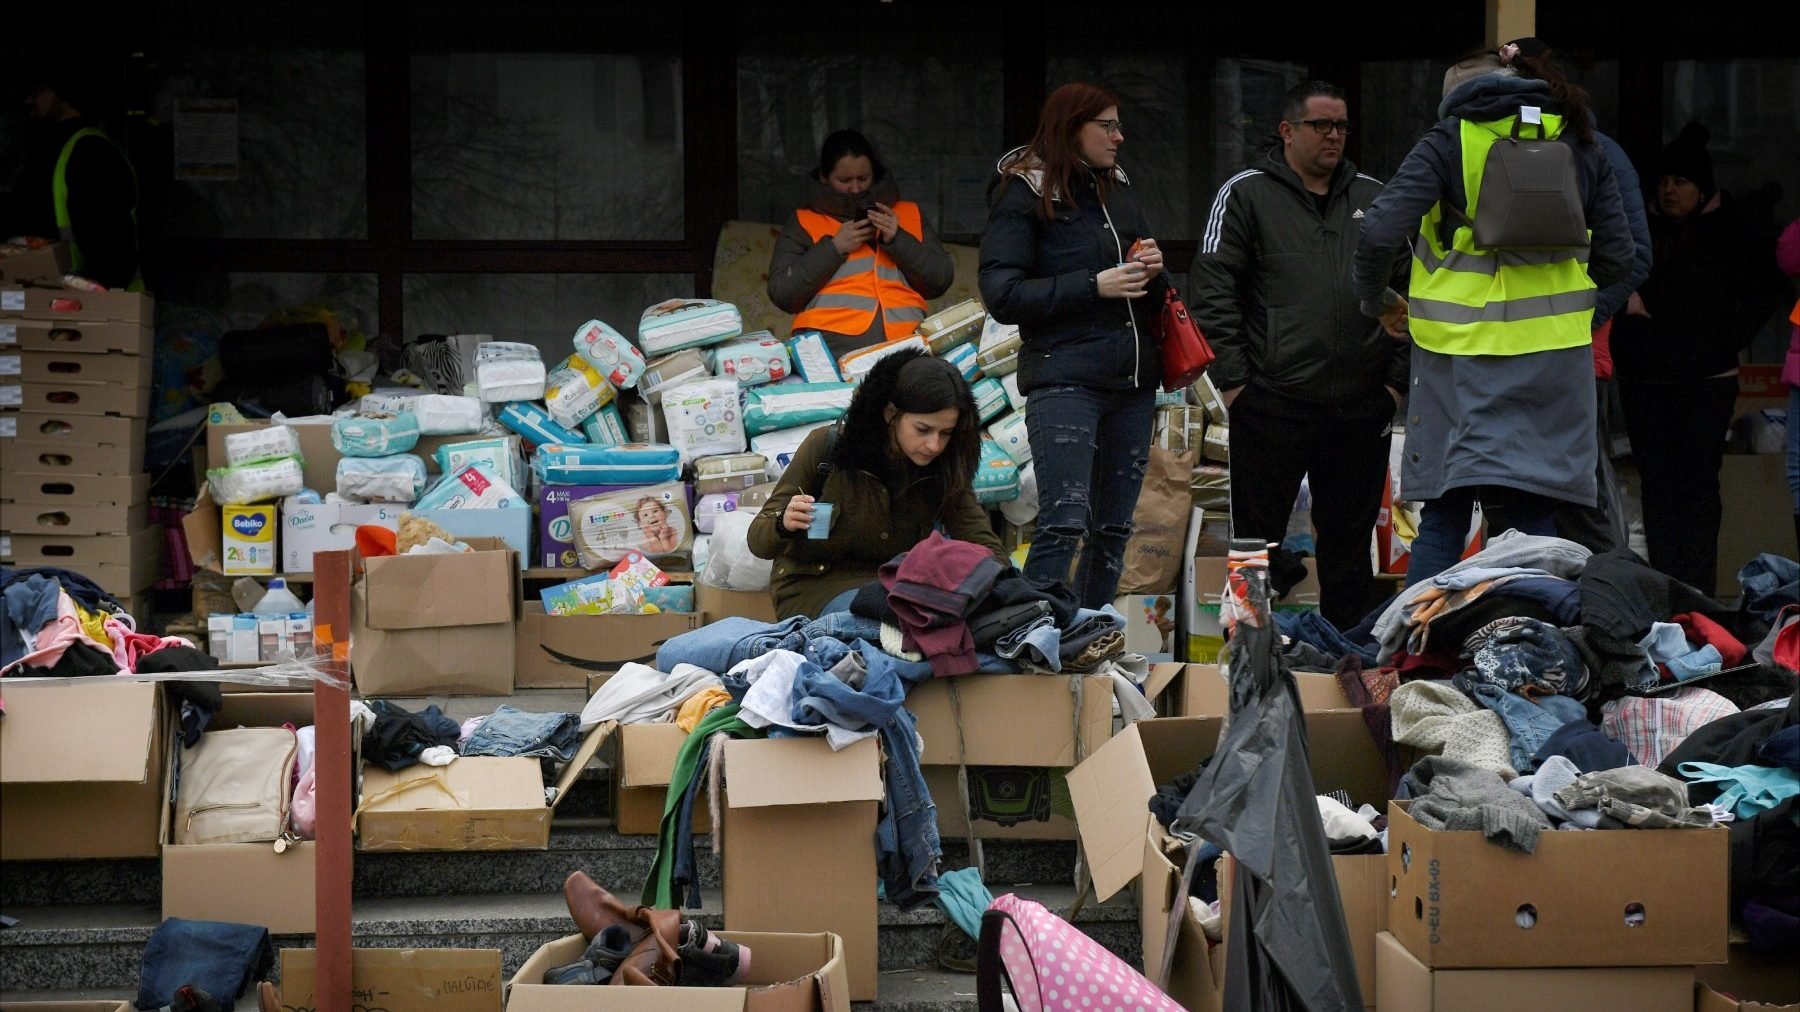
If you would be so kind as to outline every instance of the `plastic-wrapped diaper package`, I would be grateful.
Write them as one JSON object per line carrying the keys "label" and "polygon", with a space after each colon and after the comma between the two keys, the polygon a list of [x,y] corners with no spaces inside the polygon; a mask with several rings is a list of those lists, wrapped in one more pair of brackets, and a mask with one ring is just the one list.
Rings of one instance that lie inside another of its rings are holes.
{"label": "plastic-wrapped diaper package", "polygon": [[840,382],[843,377],[822,334],[815,331],[803,331],[789,338],[787,346],[797,373],[805,382],[812,383]]}
{"label": "plastic-wrapped diaper package", "polygon": [[756,512],[751,509],[722,515],[716,519],[706,566],[702,569],[696,562],[696,570],[702,573],[701,582],[728,590],[754,592],[768,590],[773,562],[756,557],[748,547],[748,531]]}
{"label": "plastic-wrapped diaper package", "polygon": [[750,436],[816,422],[833,420],[840,417],[847,411],[855,389],[852,383],[783,384],[753,388],[745,392],[744,425]]}
{"label": "plastic-wrapped diaper package", "polygon": [[1020,493],[1019,465],[993,440],[984,438],[981,442],[981,458],[972,482],[972,488],[978,502],[984,505],[992,505],[1016,499]]}
{"label": "plastic-wrapped diaper package", "polygon": [[590,363],[578,354],[570,356],[547,374],[544,397],[545,405],[552,419],[559,424],[574,429],[601,407],[612,402],[616,392],[611,383]]}
{"label": "plastic-wrapped diaper package", "polygon": [[768,461],[768,476],[770,481],[777,481],[785,470],[794,453],[813,430],[836,423],[832,421],[822,421],[792,428],[761,434],[751,439],[751,450],[764,456]]}
{"label": "plastic-wrapped diaper package", "polygon": [[453,395],[424,394],[416,397],[411,409],[417,418],[421,435],[473,434],[481,430],[487,418],[486,407],[479,398]]}
{"label": "plastic-wrapped diaper package", "polygon": [[597,319],[587,321],[574,333],[573,344],[575,351],[598,370],[603,377],[616,388],[622,389],[636,384],[643,375],[646,367],[646,358],[640,350],[611,326]]}
{"label": "plastic-wrapped diaper package", "polygon": [[672,482],[679,478],[681,467],[679,451],[666,444],[627,443],[614,446],[572,445],[547,444],[536,447],[531,464],[534,477],[548,485],[615,485],[638,486]]}
{"label": "plastic-wrapped diaper package", "polygon": [[767,460],[761,454],[747,452],[733,454],[717,455],[699,458],[694,461],[695,494],[702,495],[725,492],[738,492],[764,482],[766,478]]}
{"label": "plastic-wrapped diaper package", "polygon": [[225,462],[227,467],[238,467],[259,462],[300,455],[300,446],[297,434],[294,429],[286,425],[271,425],[267,427],[229,434],[224,438]]}
{"label": "plastic-wrapped diaper package", "polygon": [[701,456],[745,451],[747,438],[740,400],[740,388],[734,380],[712,379],[674,387],[664,391],[662,408],[669,435],[669,442],[680,451],[684,463]]}
{"label": "plastic-wrapped diaper package", "polygon": [[696,529],[704,534],[712,534],[715,521],[719,516],[738,511],[739,496],[736,492],[715,493],[702,496],[694,506],[694,521]]}
{"label": "plastic-wrapped diaper package", "polygon": [[712,299],[669,299],[646,308],[640,320],[638,345],[648,354],[661,355],[683,348],[719,343],[742,333],[741,314],[735,305]]}
{"label": "plastic-wrapped diaper package", "polygon": [[975,341],[980,335],[986,315],[985,307],[977,300],[965,300],[929,316],[920,323],[918,332],[927,339],[932,354],[941,356],[948,350]]}
{"label": "plastic-wrapped diaper package", "polygon": [[1032,454],[1025,419],[1025,411],[1014,411],[988,427],[986,431],[1015,462],[1021,466],[1031,462]]}
{"label": "plastic-wrapped diaper package", "polygon": [[1023,526],[1035,520],[1039,511],[1039,503],[1034,464],[1027,464],[1019,468],[1018,475],[1019,492],[1016,498],[999,503],[999,508],[1006,520],[1018,526]]}
{"label": "plastic-wrapped diaper package", "polygon": [[426,469],[422,459],[408,452],[380,457],[344,457],[339,460],[336,472],[337,487],[340,494],[353,496],[372,502],[390,502],[411,503],[418,499],[426,484]]}
{"label": "plastic-wrapped diaper package", "polygon": [[478,464],[515,489],[525,488],[526,473],[519,435],[485,437],[446,444],[436,450],[435,457],[440,473],[452,476],[469,466]]}
{"label": "plastic-wrapped diaper package", "polygon": [[358,403],[358,412],[363,413],[377,413],[397,414],[403,411],[414,412],[417,400],[424,392],[415,388],[400,387],[375,390],[363,396]]}
{"label": "plastic-wrapped diaper package", "polygon": [[888,356],[907,349],[929,351],[925,340],[917,335],[898,340],[886,342],[851,352],[840,359],[838,363],[845,381],[857,383],[880,361]]}
{"label": "plastic-wrapped diaper package", "polygon": [[644,400],[651,404],[660,406],[663,392],[676,386],[699,381],[710,377],[712,373],[708,353],[691,347],[657,359],[649,363],[637,387]]}
{"label": "plastic-wrapped diaper package", "polygon": [[332,443],[339,453],[349,457],[380,457],[409,452],[417,445],[420,434],[417,416],[408,411],[394,413],[366,411],[355,416],[337,419],[332,426]]}
{"label": "plastic-wrapped diaper package", "polygon": [[984,425],[1010,410],[1005,390],[999,381],[984,377],[971,385],[971,391],[975,398],[980,423]]}
{"label": "plastic-wrapped diaper package", "polygon": [[982,375],[977,359],[977,350],[973,344],[960,344],[939,356],[957,368],[968,382],[975,383]]}
{"label": "plastic-wrapped diaper package", "polygon": [[532,403],[521,401],[506,405],[500,412],[499,419],[502,425],[524,437],[526,441],[535,445],[554,444],[579,444],[586,441],[580,433],[557,423],[544,408]]}
{"label": "plastic-wrapped diaper package", "polygon": [[1018,374],[1016,371],[1001,377],[1000,382],[1006,394],[1011,410],[1022,410],[1026,402],[1026,396],[1020,391]]}
{"label": "plastic-wrapped diaper package", "polygon": [[540,352],[535,346],[517,342],[492,341],[477,346],[475,358],[475,384],[479,398],[488,403],[504,403],[538,400],[544,398],[547,374]]}
{"label": "plastic-wrapped diaper package", "polygon": [[[660,612],[690,614],[695,612],[695,595],[692,583],[672,583],[661,586],[644,587],[644,600],[647,605],[654,605]],[[696,538],[695,553],[699,551],[698,542],[700,538]]]}
{"label": "plastic-wrapped diaper package", "polygon": [[780,381],[789,375],[790,367],[787,347],[766,331],[761,331],[719,347],[715,354],[717,375],[735,379],[741,386],[748,387]]}
{"label": "plastic-wrapped diaper package", "polygon": [[447,476],[427,490],[415,504],[415,510],[450,509],[528,508],[529,505],[516,489],[492,472],[477,463]]}
{"label": "plastic-wrapped diaper package", "polygon": [[635,550],[652,560],[685,553],[691,548],[693,532],[685,486],[677,481],[652,486],[628,488],[582,499],[570,504],[571,537],[582,567],[592,569],[614,565]]}
{"label": "plastic-wrapped diaper package", "polygon": [[979,344],[977,361],[984,375],[997,379],[1018,369],[1018,355],[1022,345],[1018,326],[1000,323],[990,316],[985,320]]}
{"label": "plastic-wrapped diaper package", "polygon": [[[704,572],[710,555],[710,549],[712,536],[708,534],[699,534],[695,536],[691,552],[693,569],[697,572]],[[692,594],[692,584],[687,585]]]}
{"label": "plastic-wrapped diaper package", "polygon": [[207,475],[213,501],[220,505],[245,505],[274,500],[301,492],[304,487],[302,462],[296,457],[286,457],[278,459],[233,467],[208,470]]}
{"label": "plastic-wrapped diaper package", "polygon": [[624,421],[616,404],[607,404],[588,417],[582,424],[582,434],[586,437],[586,441],[597,446],[616,446],[630,441]]}

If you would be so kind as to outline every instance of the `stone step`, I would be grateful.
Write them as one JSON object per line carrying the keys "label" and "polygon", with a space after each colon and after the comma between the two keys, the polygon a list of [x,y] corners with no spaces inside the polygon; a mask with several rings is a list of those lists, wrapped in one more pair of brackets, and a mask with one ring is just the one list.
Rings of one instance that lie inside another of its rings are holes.
{"label": "stone step", "polygon": [[[86,990],[129,992],[135,986],[145,944],[160,918],[154,904],[111,904],[10,909],[20,924],[0,934],[0,996],[11,998],[17,993]],[[573,930],[559,892],[546,895],[482,895],[356,900],[352,916],[354,944],[365,948],[468,947],[500,949],[505,973],[510,976],[537,947]],[[934,905],[906,913],[884,903],[879,908],[879,959],[885,988],[891,979],[902,993],[925,992],[908,1000],[907,1008],[972,1008],[973,978],[938,973],[937,954],[947,919]],[[1088,904],[1075,921],[1080,928],[1123,957],[1135,961],[1139,958],[1137,906],[1127,893],[1106,904]],[[1074,896],[1068,886],[994,886],[995,893],[1018,892],[1063,912]],[[723,927],[717,889],[706,893],[707,905],[695,915],[712,928]],[[276,936],[277,948],[311,946],[311,936]],[[937,993],[952,979],[961,982],[948,994]],[[960,1002],[966,990],[969,1004],[931,1004],[938,1001]],[[909,974],[918,979],[902,989],[899,982]],[[973,951],[966,939],[960,939],[960,952]]]}

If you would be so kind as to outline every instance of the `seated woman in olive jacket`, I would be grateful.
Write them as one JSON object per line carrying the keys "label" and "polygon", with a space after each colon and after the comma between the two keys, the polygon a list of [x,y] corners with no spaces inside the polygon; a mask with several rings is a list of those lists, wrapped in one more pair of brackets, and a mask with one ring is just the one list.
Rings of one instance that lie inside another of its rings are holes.
{"label": "seated woman in olive jacket", "polygon": [[[1010,563],[970,485],[980,458],[978,420],[973,396],[960,372],[947,362],[910,350],[889,355],[876,365],[858,389],[842,422],[811,432],[797,450],[769,500],[751,525],[747,542],[754,555],[774,561],[770,589],[780,618],[845,609],[855,591],[878,578],[878,568],[897,554],[910,550],[940,524],[948,537],[986,547],[1010,569]],[[821,540],[807,536],[818,503],[832,505],[828,536]]]}

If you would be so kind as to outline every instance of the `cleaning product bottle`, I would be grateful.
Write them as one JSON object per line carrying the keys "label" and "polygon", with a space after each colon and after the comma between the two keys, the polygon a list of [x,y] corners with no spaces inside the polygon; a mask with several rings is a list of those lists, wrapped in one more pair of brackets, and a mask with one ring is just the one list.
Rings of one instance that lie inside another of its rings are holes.
{"label": "cleaning product bottle", "polygon": [[305,607],[298,597],[288,590],[284,578],[272,578],[268,584],[268,590],[251,611],[258,616],[284,616],[305,611]]}

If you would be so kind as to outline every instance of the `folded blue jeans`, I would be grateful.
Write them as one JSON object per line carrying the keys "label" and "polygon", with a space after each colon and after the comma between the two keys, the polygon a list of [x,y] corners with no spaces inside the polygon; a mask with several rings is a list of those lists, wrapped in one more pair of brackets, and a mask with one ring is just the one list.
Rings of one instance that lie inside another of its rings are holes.
{"label": "folded blue jeans", "polygon": [[1485,682],[1472,682],[1460,675],[1455,681],[1478,702],[1497,713],[1505,724],[1511,736],[1510,757],[1513,768],[1521,774],[1533,772],[1536,765],[1535,756],[1555,732],[1568,723],[1586,720],[1586,709],[1581,703],[1569,697],[1558,694],[1539,697],[1535,701]]}
{"label": "folded blue jeans", "polygon": [[503,703],[498,710],[478,727],[460,749],[460,755],[505,757],[524,756],[555,759],[565,762],[572,759],[579,743],[579,714],[564,712],[539,713],[523,711]]}
{"label": "folded blue jeans", "polygon": [[137,1007],[141,1009],[158,1009],[170,1004],[179,987],[194,985],[214,997],[227,1012],[234,1008],[236,998],[253,982],[267,978],[276,958],[267,928],[254,925],[170,917],[153,930],[142,957]]}

